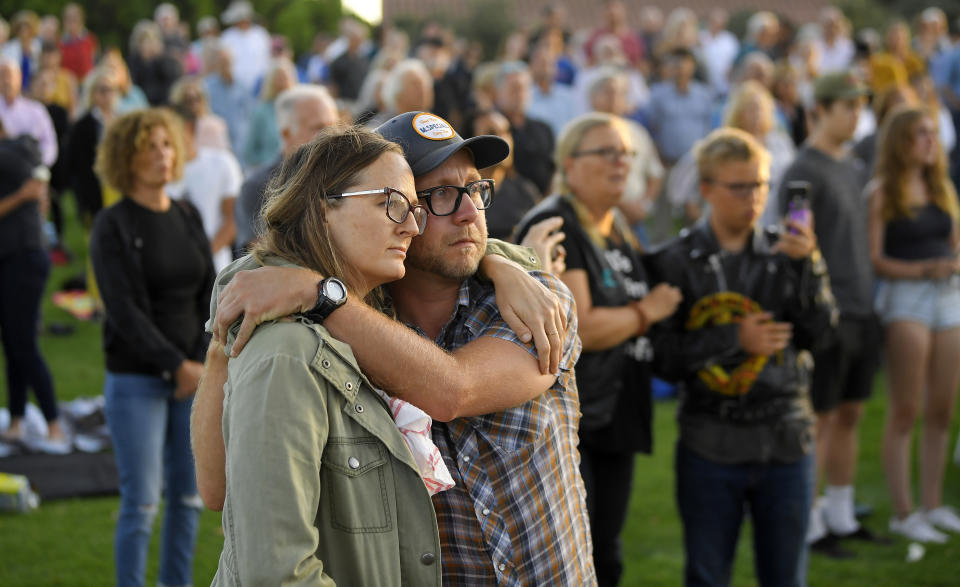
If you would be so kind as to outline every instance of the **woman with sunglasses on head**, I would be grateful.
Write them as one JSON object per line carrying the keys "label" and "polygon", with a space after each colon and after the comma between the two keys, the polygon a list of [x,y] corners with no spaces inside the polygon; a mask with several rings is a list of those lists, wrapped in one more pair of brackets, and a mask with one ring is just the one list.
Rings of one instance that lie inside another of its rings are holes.
{"label": "woman with sunglasses on head", "polygon": [[[263,214],[264,230],[248,261],[253,265],[302,267],[329,276],[319,284],[325,303],[300,317],[267,322],[257,327],[242,353],[229,361],[222,420],[226,483],[223,521],[225,541],[214,585],[268,584],[355,585],[440,585],[439,536],[430,493],[449,487],[449,475],[429,438],[429,417],[408,403],[386,397],[360,370],[349,346],[333,338],[321,322],[351,295],[378,306],[382,300],[380,286],[403,277],[407,249],[426,224],[427,210],[418,204],[411,171],[398,145],[360,127],[327,129],[287,159],[271,187]],[[426,435],[406,431],[417,426],[403,422],[404,433],[397,426],[411,414]],[[247,265],[238,262],[220,276],[221,281]]]}
{"label": "woman with sunglasses on head", "polygon": [[536,222],[556,215],[564,219],[560,230],[565,234],[566,270],[560,276],[575,296],[583,351],[575,369],[581,404],[580,440],[581,470],[587,492],[587,502],[594,547],[594,560],[600,585],[616,585],[622,572],[620,535],[626,516],[632,478],[635,453],[652,451],[651,345],[645,334],[653,324],[671,315],[681,299],[678,289],[664,284],[651,289],[641,262],[641,249],[626,220],[616,207],[623,194],[633,154],[629,140],[629,131],[617,116],[592,112],[576,118],[565,127],[558,140],[555,156],[557,173],[554,179],[555,193],[533,208],[518,226],[518,238],[522,238]]}
{"label": "woman with sunglasses on head", "polygon": [[[884,463],[894,516],[889,523],[890,530],[913,541],[943,543],[949,536],[940,530],[960,533],[960,519],[954,509],[941,503],[948,437],[960,378],[960,290],[957,279],[960,271],[957,193],[947,174],[946,156],[939,142],[935,112],[912,106],[903,106],[892,111],[881,129],[875,179],[870,187],[869,236],[873,267],[879,279],[874,306],[885,327],[885,346],[890,395],[883,444]],[[919,443],[922,509],[915,511],[911,488],[911,440],[916,418],[923,409],[924,430]]]}

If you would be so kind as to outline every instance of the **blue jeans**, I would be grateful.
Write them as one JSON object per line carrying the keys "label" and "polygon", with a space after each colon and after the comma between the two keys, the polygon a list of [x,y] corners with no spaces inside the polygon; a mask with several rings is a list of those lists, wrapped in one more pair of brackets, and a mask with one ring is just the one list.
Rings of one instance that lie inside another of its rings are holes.
{"label": "blue jeans", "polygon": [[190,441],[189,422],[192,400],[178,401],[173,399],[174,385],[154,376],[108,372],[105,383],[106,417],[113,444],[119,479],[121,503],[115,534],[116,583],[119,587],[144,585],[148,549],[161,492],[164,487],[166,500],[159,570],[159,582],[164,585],[190,585],[192,581],[192,566],[201,503],[198,495]]}
{"label": "blue jeans", "polygon": [[685,563],[685,585],[729,585],[741,525],[745,512],[749,512],[753,523],[756,573],[760,586],[792,587],[805,585],[806,579],[807,550],[805,540],[815,481],[814,456],[810,454],[793,463],[720,464],[701,457],[678,442],[676,452],[676,496],[684,528]]}

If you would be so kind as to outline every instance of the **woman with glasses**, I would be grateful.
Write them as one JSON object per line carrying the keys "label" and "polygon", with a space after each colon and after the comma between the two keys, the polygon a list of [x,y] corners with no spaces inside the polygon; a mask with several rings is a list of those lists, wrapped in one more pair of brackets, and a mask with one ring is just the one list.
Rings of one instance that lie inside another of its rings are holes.
{"label": "woman with glasses", "polygon": [[[943,504],[942,493],[948,438],[960,376],[960,305],[958,209],[956,189],[947,175],[946,157],[938,139],[936,113],[920,107],[904,106],[892,111],[881,129],[875,179],[870,187],[869,238],[873,267],[879,280],[874,304],[885,329],[885,345],[890,394],[883,443],[884,463],[894,517],[888,522],[891,531],[915,541],[941,543],[947,541],[947,532],[960,533],[960,519],[954,509]],[[911,488],[911,458],[912,436],[917,416],[923,414],[924,428],[919,444],[921,509],[915,509]]]}
{"label": "woman with glasses", "polygon": [[583,352],[575,369],[581,404],[580,440],[581,470],[587,491],[587,503],[594,545],[594,560],[600,585],[616,585],[622,572],[620,535],[626,516],[632,478],[635,453],[652,451],[651,344],[645,335],[651,326],[672,314],[680,300],[678,289],[664,284],[650,289],[641,260],[642,251],[625,218],[616,207],[624,192],[632,155],[628,129],[617,116],[590,112],[571,121],[560,135],[555,154],[556,174],[554,180],[555,193],[533,208],[520,223],[517,236],[522,238],[534,223],[554,215],[563,218],[561,230],[565,234],[566,270],[560,277],[575,295]]}
{"label": "woman with glasses", "polygon": [[[249,259],[265,266],[300,266],[331,277],[320,282],[319,305],[302,317],[266,322],[258,327],[240,354],[229,361],[222,420],[225,457],[224,547],[214,585],[266,584],[357,585],[440,585],[439,536],[430,494],[453,485],[429,435],[409,432],[419,426],[405,422],[410,416],[429,432],[429,417],[408,403],[386,397],[360,370],[349,346],[333,338],[320,323],[351,295],[381,306],[381,285],[402,278],[407,249],[426,225],[427,213],[415,194],[413,176],[399,146],[370,131],[355,127],[327,129],[287,159],[271,186],[263,214],[264,230]],[[219,278],[223,281],[245,265],[236,263]]]}
{"label": "woman with glasses", "polygon": [[231,150],[231,146],[228,129],[225,121],[210,110],[205,85],[202,78],[198,76],[185,76],[176,82],[173,86],[170,93],[170,104],[175,108],[190,113],[191,117],[195,119],[195,141],[197,147],[226,150]]}

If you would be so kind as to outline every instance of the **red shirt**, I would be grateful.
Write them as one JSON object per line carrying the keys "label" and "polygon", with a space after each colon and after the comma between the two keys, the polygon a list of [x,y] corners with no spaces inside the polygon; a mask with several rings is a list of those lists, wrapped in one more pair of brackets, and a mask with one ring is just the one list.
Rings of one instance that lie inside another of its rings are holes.
{"label": "red shirt", "polygon": [[62,57],[62,67],[72,72],[81,81],[93,67],[95,55],[98,49],[98,40],[94,34],[86,31],[80,37],[72,38],[64,37],[59,46]]}

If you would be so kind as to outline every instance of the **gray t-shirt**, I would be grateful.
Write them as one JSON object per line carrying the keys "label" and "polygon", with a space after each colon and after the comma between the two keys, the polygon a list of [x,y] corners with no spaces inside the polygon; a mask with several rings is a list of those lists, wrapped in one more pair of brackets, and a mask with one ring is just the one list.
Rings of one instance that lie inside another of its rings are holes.
{"label": "gray t-shirt", "polygon": [[798,153],[795,160],[785,173],[778,195],[781,210],[787,210],[786,186],[793,181],[806,181],[811,184],[810,201],[818,244],[828,267],[832,288],[842,315],[862,318],[872,313],[873,272],[869,252],[867,228],[867,200],[864,194],[867,173],[862,162],[852,157],[838,160],[815,148],[804,146]]}

